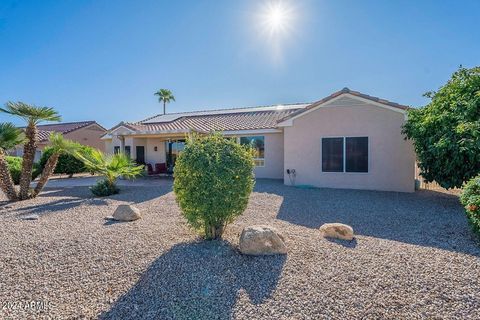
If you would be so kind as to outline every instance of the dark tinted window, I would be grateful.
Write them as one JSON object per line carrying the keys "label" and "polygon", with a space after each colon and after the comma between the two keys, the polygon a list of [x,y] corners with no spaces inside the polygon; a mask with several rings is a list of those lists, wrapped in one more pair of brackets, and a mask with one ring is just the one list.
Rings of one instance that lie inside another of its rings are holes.
{"label": "dark tinted window", "polygon": [[131,147],[129,146],[125,146],[125,153],[130,159],[131,155]]}
{"label": "dark tinted window", "polygon": [[322,171],[327,172],[343,172],[343,138],[322,138]]}
{"label": "dark tinted window", "polygon": [[368,137],[346,137],[346,172],[368,172]]}
{"label": "dark tinted window", "polygon": [[116,154],[120,153],[120,147],[118,146],[114,146],[114,154]]}

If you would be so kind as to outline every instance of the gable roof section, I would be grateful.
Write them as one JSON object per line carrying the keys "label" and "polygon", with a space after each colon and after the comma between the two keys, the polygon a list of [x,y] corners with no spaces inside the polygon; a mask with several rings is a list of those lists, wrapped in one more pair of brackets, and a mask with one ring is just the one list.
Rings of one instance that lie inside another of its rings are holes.
{"label": "gable roof section", "polygon": [[58,123],[54,124],[40,125],[37,126],[38,132],[38,138],[39,142],[44,142],[49,140],[50,134],[54,132],[62,134],[66,134],[94,124],[98,125],[101,129],[107,130],[94,121],[83,121],[81,122]]}
{"label": "gable roof section", "polygon": [[185,132],[196,131],[200,132],[221,131],[259,130],[266,129],[276,129],[278,121],[292,113],[309,105],[310,104],[293,104],[289,105],[229,109],[206,111],[189,112],[161,115],[157,115],[135,123],[128,123],[122,122],[108,131],[109,133],[122,126],[133,131],[138,134],[180,132]]}
{"label": "gable roof section", "polygon": [[371,103],[377,106],[385,108],[403,113],[410,107],[393,102],[383,99],[358,92],[345,87],[341,90],[334,93],[318,101],[311,104],[305,108],[292,113],[283,118],[278,121],[279,126],[288,125],[286,121],[302,116],[315,109],[327,103],[338,99],[342,96],[350,96],[359,100],[363,100]]}

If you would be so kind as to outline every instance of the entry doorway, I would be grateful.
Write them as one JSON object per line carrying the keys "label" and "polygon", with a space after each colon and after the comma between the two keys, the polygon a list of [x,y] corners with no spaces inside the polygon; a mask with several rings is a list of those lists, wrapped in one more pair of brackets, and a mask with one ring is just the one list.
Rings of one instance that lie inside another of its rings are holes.
{"label": "entry doorway", "polygon": [[145,164],[145,147],[143,146],[136,146],[136,162],[139,164]]}
{"label": "entry doorway", "polygon": [[169,172],[173,172],[176,160],[179,154],[184,150],[185,144],[185,140],[169,140],[171,141],[166,141],[166,151],[167,167]]}

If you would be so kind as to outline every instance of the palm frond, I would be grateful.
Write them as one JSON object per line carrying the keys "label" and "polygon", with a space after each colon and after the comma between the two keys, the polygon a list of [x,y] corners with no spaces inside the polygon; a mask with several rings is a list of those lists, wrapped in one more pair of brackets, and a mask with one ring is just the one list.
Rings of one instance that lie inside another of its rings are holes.
{"label": "palm frond", "polygon": [[42,121],[55,121],[57,122],[61,120],[61,118],[57,111],[50,107],[30,105],[22,102],[12,102],[10,101],[5,104],[4,108],[0,108],[0,112],[2,112],[16,116],[21,118],[28,122],[33,122],[31,123],[37,124]]}
{"label": "palm frond", "polygon": [[25,140],[25,136],[22,130],[17,128],[11,123],[0,123],[0,149],[6,150],[11,149],[18,145],[23,143]]}
{"label": "palm frond", "polygon": [[166,89],[160,89],[153,95],[157,95],[159,98],[159,102],[163,102],[168,103],[171,101],[175,101],[175,98],[173,94],[170,90]]}
{"label": "palm frond", "polygon": [[79,150],[81,146],[79,143],[66,139],[59,133],[52,132],[49,137],[50,145],[54,150],[54,152],[59,153],[68,153],[73,155],[73,154]]}

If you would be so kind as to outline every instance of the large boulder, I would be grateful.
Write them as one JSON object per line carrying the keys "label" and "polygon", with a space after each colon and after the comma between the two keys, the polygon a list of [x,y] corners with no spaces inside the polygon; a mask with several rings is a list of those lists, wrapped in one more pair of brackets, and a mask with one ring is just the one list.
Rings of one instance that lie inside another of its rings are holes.
{"label": "large boulder", "polygon": [[134,206],[132,205],[119,205],[113,214],[112,218],[113,220],[122,221],[132,221],[137,220],[141,218],[140,210]]}
{"label": "large boulder", "polygon": [[287,254],[287,248],[284,242],[283,236],[274,228],[264,225],[248,226],[244,228],[240,237],[239,246],[240,251],[244,254],[251,255],[264,255]]}
{"label": "large boulder", "polygon": [[321,230],[320,231],[324,237],[335,238],[345,240],[353,240],[354,237],[353,228],[348,225],[339,223],[326,223],[321,226],[319,230]]}

